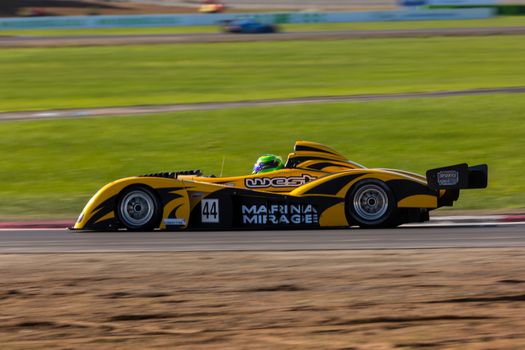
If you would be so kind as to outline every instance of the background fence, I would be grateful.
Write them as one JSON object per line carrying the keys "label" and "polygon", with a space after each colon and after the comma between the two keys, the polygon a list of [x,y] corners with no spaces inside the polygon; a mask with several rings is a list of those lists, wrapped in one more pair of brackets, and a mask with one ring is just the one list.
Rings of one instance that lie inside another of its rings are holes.
{"label": "background fence", "polygon": [[126,27],[171,26],[182,26],[215,25],[225,20],[230,20],[241,17],[251,17],[263,22],[280,24],[287,23],[326,23],[349,22],[394,21],[435,20],[470,19],[487,18],[493,16],[495,12],[493,9],[477,8],[475,9],[437,9],[433,10],[423,9],[412,9],[389,11],[359,12],[301,12],[279,13],[250,13],[196,14],[150,15],[104,16],[76,16],[21,18],[6,18],[0,19],[0,29],[36,29],[59,28],[93,28]]}

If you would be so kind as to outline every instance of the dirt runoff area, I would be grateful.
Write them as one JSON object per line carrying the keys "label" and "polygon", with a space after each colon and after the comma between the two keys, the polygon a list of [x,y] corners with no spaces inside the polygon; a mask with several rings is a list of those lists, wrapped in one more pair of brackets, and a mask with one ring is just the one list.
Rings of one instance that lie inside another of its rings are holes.
{"label": "dirt runoff area", "polygon": [[136,253],[94,254],[0,254],[0,349],[346,349],[358,350],[409,349],[525,349],[525,249],[435,249],[419,250],[284,252]]}

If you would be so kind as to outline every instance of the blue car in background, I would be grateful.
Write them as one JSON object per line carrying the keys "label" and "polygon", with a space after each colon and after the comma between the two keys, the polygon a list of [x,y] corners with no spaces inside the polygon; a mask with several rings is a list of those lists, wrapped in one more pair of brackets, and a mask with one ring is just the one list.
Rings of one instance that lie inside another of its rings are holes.
{"label": "blue car in background", "polygon": [[254,19],[242,18],[244,19],[240,19],[228,20],[223,22],[223,31],[230,33],[245,33],[249,34],[262,33],[274,33],[278,31],[278,27],[272,24],[262,23]]}
{"label": "blue car in background", "polygon": [[399,0],[398,2],[400,6],[411,7],[416,7],[423,6],[427,5],[428,0]]}

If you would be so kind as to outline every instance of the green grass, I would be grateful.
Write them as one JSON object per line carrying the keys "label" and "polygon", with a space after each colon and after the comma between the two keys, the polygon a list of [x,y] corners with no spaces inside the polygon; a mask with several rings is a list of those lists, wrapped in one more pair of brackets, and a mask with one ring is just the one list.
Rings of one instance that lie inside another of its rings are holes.
{"label": "green grass", "polygon": [[0,35],[15,36],[72,36],[95,35],[139,35],[162,34],[183,34],[210,33],[219,32],[219,26],[175,26],[171,27],[149,27],[127,28],[123,27],[109,28],[98,28],[46,29],[29,29],[7,30],[0,30]]}
{"label": "green grass", "polygon": [[310,31],[333,30],[390,30],[413,29],[448,28],[465,28],[488,27],[506,27],[525,26],[525,20],[524,16],[509,16],[507,17],[496,17],[485,19],[455,20],[414,21],[398,21],[376,22],[335,23],[323,23],[301,24],[288,24],[283,26],[283,30],[288,31]]}
{"label": "green grass", "polygon": [[413,39],[310,41],[170,45],[100,47],[41,49],[5,49],[0,51],[0,111],[111,106],[126,105],[245,100],[310,96],[401,92],[517,86],[525,85],[523,73],[523,58],[525,54],[525,36],[502,36],[498,37],[468,37]]}
{"label": "green grass", "polygon": [[[281,24],[282,30],[287,32],[304,31],[345,30],[382,30],[405,29],[438,28],[504,27],[525,26],[525,16],[506,16],[486,19],[437,21],[408,21],[374,22],[335,23]],[[182,26],[180,27],[154,27],[132,28],[93,28],[73,29],[13,30],[4,30],[0,31],[0,35],[44,36],[64,36],[87,35],[126,35],[149,34],[177,34],[200,33],[211,33],[220,31],[218,26]]]}
{"label": "green grass", "polygon": [[99,187],[114,179],[151,172],[200,168],[207,173],[219,173],[223,155],[226,159],[224,175],[236,175],[249,173],[254,162],[260,154],[271,152],[287,156],[295,140],[301,139],[321,142],[331,146],[356,161],[371,167],[389,167],[424,173],[426,169],[468,161],[471,165],[486,162],[490,167],[489,189],[464,191],[457,208],[504,208],[525,206],[525,185],[523,178],[525,160],[520,151],[525,149],[525,124],[522,119],[525,102],[521,95],[493,95],[478,97],[457,97],[376,102],[231,109],[133,117],[7,122],[0,123],[0,155],[2,160],[0,176],[0,211],[2,217],[75,217],[88,199]]}

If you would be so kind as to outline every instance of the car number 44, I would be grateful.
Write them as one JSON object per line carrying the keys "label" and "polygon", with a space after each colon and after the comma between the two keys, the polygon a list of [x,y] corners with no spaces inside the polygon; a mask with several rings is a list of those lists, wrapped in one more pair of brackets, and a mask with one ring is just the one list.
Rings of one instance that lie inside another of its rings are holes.
{"label": "car number 44", "polygon": [[202,223],[219,223],[219,200],[217,199],[204,199],[201,203],[201,213]]}

